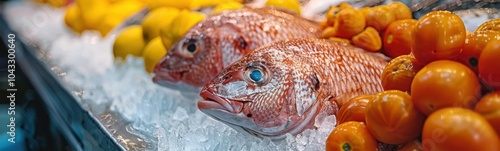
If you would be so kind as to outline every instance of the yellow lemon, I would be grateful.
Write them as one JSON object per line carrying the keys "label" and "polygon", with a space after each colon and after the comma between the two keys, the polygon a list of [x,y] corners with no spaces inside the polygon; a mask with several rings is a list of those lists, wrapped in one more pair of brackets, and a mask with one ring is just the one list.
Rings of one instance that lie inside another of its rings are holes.
{"label": "yellow lemon", "polygon": [[242,0],[192,0],[192,1],[190,5],[190,9],[193,10],[199,9],[201,8],[214,6],[225,3],[238,3],[240,4],[244,1]]}
{"label": "yellow lemon", "polygon": [[178,14],[179,14],[180,10],[176,8],[172,7],[161,7],[153,10],[146,15],[141,24],[146,41],[149,41],[158,36],[159,36],[160,30],[162,27],[169,28],[165,26],[169,26],[174,19]]}
{"label": "yellow lemon", "polygon": [[171,45],[177,41],[190,29],[196,24],[200,21],[205,18],[205,15],[201,13],[197,12],[193,12],[185,9],[183,9],[174,19],[170,25],[160,29],[160,35],[162,38],[164,45],[167,46]]}
{"label": "yellow lemon", "polygon": [[47,3],[53,7],[60,7],[64,6],[68,4],[68,0],[47,0],[46,3]]}
{"label": "yellow lemon", "polygon": [[219,4],[215,7],[211,13],[214,14],[219,13],[225,10],[231,10],[235,9],[242,8],[244,5],[238,2],[226,2],[228,3],[223,3]]}
{"label": "yellow lemon", "polygon": [[162,57],[166,55],[167,51],[167,50],[163,44],[162,45],[162,41],[161,37],[157,37],[153,39],[146,45],[142,54],[144,61],[145,68],[147,72],[152,73],[155,66],[160,60]]}
{"label": "yellow lemon", "polygon": [[142,36],[142,29],[140,25],[133,25],[123,29],[123,31],[119,34],[117,36],[113,45],[113,54],[116,58],[120,58],[124,59],[128,54],[135,56],[141,56],[143,50],[145,46],[145,42]]}
{"label": "yellow lemon", "polygon": [[72,5],[68,7],[65,13],[64,20],[67,26],[71,28],[74,31],[78,33],[84,32],[85,28],[80,17],[80,13],[78,9],[79,9],[76,5]]}
{"label": "yellow lemon", "polygon": [[296,0],[267,0],[266,4],[264,5],[268,6],[272,6],[273,7],[286,9],[292,12],[294,12],[300,15],[300,3]]}
{"label": "yellow lemon", "polygon": [[126,1],[124,0],[108,0],[110,4],[117,3],[117,2]]}
{"label": "yellow lemon", "polygon": [[193,0],[144,0],[146,4],[149,8],[154,9],[160,7],[173,7],[181,9],[185,9],[189,8],[190,5]]}
{"label": "yellow lemon", "polygon": [[76,0],[76,4],[79,9],[84,26],[90,29],[97,29],[98,27],[105,15],[108,10],[109,2],[104,0]]}
{"label": "yellow lemon", "polygon": [[121,23],[127,18],[141,10],[144,6],[142,2],[134,0],[126,0],[124,1],[119,1],[113,4],[108,8],[106,13],[102,21],[97,29],[101,34],[102,36],[106,36],[108,32]]}

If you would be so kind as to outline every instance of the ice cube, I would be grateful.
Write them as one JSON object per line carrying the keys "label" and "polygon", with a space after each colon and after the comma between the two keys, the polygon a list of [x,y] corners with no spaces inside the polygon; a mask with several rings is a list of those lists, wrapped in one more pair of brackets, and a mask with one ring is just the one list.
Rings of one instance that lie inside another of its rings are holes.
{"label": "ice cube", "polygon": [[178,107],[174,114],[173,113],[173,117],[171,117],[175,120],[181,121],[186,120],[189,116],[187,114],[185,109],[181,107]]}
{"label": "ice cube", "polygon": [[318,132],[321,134],[328,134],[335,128],[336,122],[336,116],[334,115],[329,115],[331,116],[326,116],[323,121],[320,125],[318,129]]}
{"label": "ice cube", "polygon": [[320,126],[323,122],[325,118],[327,115],[325,112],[322,112],[318,114],[315,118],[314,126],[316,127],[320,127]]}

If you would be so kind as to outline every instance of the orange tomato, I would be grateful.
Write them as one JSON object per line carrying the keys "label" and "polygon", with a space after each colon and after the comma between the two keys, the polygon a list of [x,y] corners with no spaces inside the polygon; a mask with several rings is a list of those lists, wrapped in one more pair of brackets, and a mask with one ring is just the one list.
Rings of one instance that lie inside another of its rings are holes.
{"label": "orange tomato", "polygon": [[438,60],[428,64],[417,73],[412,81],[411,88],[412,101],[419,110],[425,114],[428,115],[437,110],[446,107],[450,107],[454,106],[467,108],[471,109],[475,104],[481,95],[480,90],[482,89],[478,79],[472,70],[460,63],[448,60]]}
{"label": "orange tomato", "polygon": [[500,18],[495,19],[489,20],[483,23],[479,26],[478,27],[475,31],[477,32],[478,31],[485,31],[487,30],[500,31]]}
{"label": "orange tomato", "polygon": [[396,151],[422,151],[422,145],[420,141],[416,140],[409,142],[405,144],[402,146]]}
{"label": "orange tomato", "polygon": [[404,3],[398,1],[394,1],[390,3],[385,6],[395,15],[395,19],[398,20],[408,19],[412,19],[412,13],[409,7],[404,4]]}
{"label": "orange tomato", "polygon": [[337,29],[334,28],[336,27],[328,26],[326,27],[322,30],[322,31],[320,35],[320,38],[327,38],[334,37],[335,35],[335,33]]}
{"label": "orange tomato", "polygon": [[351,38],[352,42],[354,45],[366,50],[372,52],[380,50],[382,46],[382,42],[381,38],[376,30],[372,27],[367,27],[365,30]]}
{"label": "orange tomato", "polygon": [[320,29],[324,30],[326,28],[333,25],[334,24],[330,23],[326,20],[319,22],[318,27],[319,25]]}
{"label": "orange tomato", "polygon": [[411,84],[416,74],[423,66],[423,64],[418,62],[412,55],[402,55],[391,60],[386,66],[383,71],[381,75],[381,80],[384,90],[400,90],[406,92],[410,92]]}
{"label": "orange tomato", "polygon": [[326,151],[376,151],[378,146],[377,141],[373,137],[368,131],[365,124],[361,122],[349,121],[351,122],[346,122],[339,125],[331,132],[326,141]]}
{"label": "orange tomato", "polygon": [[500,140],[493,129],[482,116],[468,109],[453,107],[441,109],[431,114],[427,119],[424,125],[422,135],[422,147],[424,151],[432,150],[447,151],[470,151],[474,150],[481,151],[496,151],[500,150]]}
{"label": "orange tomato", "polygon": [[329,37],[331,38],[327,38],[330,40],[344,43],[349,44],[351,44],[351,41],[348,39],[333,37]]}
{"label": "orange tomato", "polygon": [[345,38],[349,39],[363,31],[366,25],[364,16],[356,9],[347,7],[342,9],[337,13],[334,24],[333,25],[335,29],[335,37],[344,38]]}
{"label": "orange tomato", "polygon": [[331,6],[327,11],[325,15],[326,16],[326,20],[324,24],[328,25],[329,26],[333,26],[337,16],[338,12],[343,9],[348,8],[352,8],[352,6],[350,6],[350,4],[343,2],[336,6]]}
{"label": "orange tomato", "polygon": [[490,89],[500,90],[500,68],[498,64],[500,59],[500,40],[491,40],[485,47],[481,53],[480,57],[479,58],[478,67],[479,77],[488,87]]}
{"label": "orange tomato", "polygon": [[478,64],[478,59],[482,51],[488,42],[494,39],[499,40],[500,40],[500,32],[491,30],[487,30],[485,31],[479,31],[475,32],[470,35],[467,36],[466,40],[461,53],[458,56],[458,61],[466,65],[470,68],[477,74],[478,72],[477,66]]}
{"label": "orange tomato", "polygon": [[378,6],[371,8],[371,9],[369,12],[368,11],[365,17],[366,21],[366,26],[369,26],[374,28],[379,32],[383,32],[387,27],[391,23],[395,21],[395,16],[387,7],[383,6]]}
{"label": "orange tomato", "polygon": [[421,133],[423,124],[425,120],[425,116],[414,107],[411,101],[411,96],[404,92],[397,90],[390,90],[376,94],[374,100],[370,101],[366,106],[365,119],[368,129],[375,138],[381,142],[389,144],[399,144],[406,143],[417,138]]}
{"label": "orange tomato", "polygon": [[367,94],[363,94],[365,95],[360,95],[353,98],[341,106],[337,114],[337,122],[340,124],[345,122],[352,121],[364,122],[365,120],[365,113],[366,105],[369,101],[373,100],[374,96]]}
{"label": "orange tomato", "polygon": [[475,108],[475,111],[483,116],[495,130],[499,136],[500,134],[500,90],[499,90],[487,94],[480,99]]}
{"label": "orange tomato", "polygon": [[399,20],[391,23],[386,30],[383,36],[383,52],[388,56],[394,58],[401,55],[405,55],[410,53],[411,51],[411,32],[413,28],[413,26],[418,22],[414,19],[405,19],[403,20]]}
{"label": "orange tomato", "polygon": [[365,7],[358,9],[363,15],[364,16],[366,17],[371,11],[373,9],[370,7]]}
{"label": "orange tomato", "polygon": [[451,59],[456,57],[461,51],[463,45],[464,45],[466,37],[466,31],[465,26],[463,22],[460,17],[448,11],[433,11],[421,17],[416,24],[413,29],[412,34],[412,38],[411,42],[412,52],[416,58],[418,60],[425,63],[440,59]]}
{"label": "orange tomato", "polygon": [[339,7],[335,6],[331,6],[327,11],[325,15],[326,17],[326,24],[330,26],[333,26],[336,19],[337,13],[342,9]]}

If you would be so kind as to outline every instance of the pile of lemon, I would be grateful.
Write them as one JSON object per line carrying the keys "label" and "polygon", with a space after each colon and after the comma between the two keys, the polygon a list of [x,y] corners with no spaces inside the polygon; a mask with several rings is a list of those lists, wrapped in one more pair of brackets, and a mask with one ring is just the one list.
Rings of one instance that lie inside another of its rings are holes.
{"label": "pile of lemon", "polygon": [[[124,28],[116,37],[113,47],[113,53],[116,59],[123,59],[130,55],[143,58],[146,71],[151,73],[156,63],[166,54],[168,49],[184,35],[190,28],[203,19],[209,14],[213,14],[226,10],[244,7],[243,0],[140,0],[75,0],[73,4],[68,4],[64,20],[67,26],[76,33],[79,34],[86,30],[91,30],[98,31],[104,37],[113,29],[132,15],[145,8],[151,9],[139,25],[134,25]],[[300,5],[297,0],[268,0],[265,5],[282,8],[300,14]],[[198,12],[202,8],[212,8],[208,14],[204,13]]]}

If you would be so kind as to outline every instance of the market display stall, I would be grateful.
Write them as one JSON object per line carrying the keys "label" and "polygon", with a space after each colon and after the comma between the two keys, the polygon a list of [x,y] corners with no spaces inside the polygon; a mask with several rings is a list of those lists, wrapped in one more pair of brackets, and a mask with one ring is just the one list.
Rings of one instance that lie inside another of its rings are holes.
{"label": "market display stall", "polygon": [[[148,9],[145,4],[123,4],[118,10],[126,10],[120,17],[112,16],[102,24],[109,25],[89,30],[74,23],[79,21],[68,22],[67,17],[73,5],[66,7],[58,7],[27,1],[14,1],[2,3],[2,14],[8,29],[2,31],[2,35],[15,34],[17,47],[16,51],[17,61],[44,101],[51,119],[74,150],[258,150],[325,150],[327,139],[339,121],[335,115],[320,114],[314,117],[312,127],[297,135],[286,134],[282,141],[273,141],[269,138],[253,137],[240,133],[224,123],[212,118],[198,109],[197,101],[202,99],[196,94],[185,94],[183,89],[166,88],[153,81],[154,66],[161,58],[154,52],[146,56],[148,48],[154,51],[159,49],[168,37],[172,46],[192,26],[202,20],[204,16],[197,18],[197,13],[204,15],[214,11],[239,8],[244,5],[221,5],[220,10],[203,8],[175,12],[180,16],[163,18],[181,24],[176,26],[170,25],[169,31],[162,31],[156,34],[164,37],[153,36],[145,29],[156,29],[155,25],[161,23],[161,19],[153,19],[147,26],[143,21],[156,9]],[[281,4],[290,11],[298,11],[290,8],[302,8],[302,16],[322,23],[321,38],[349,43],[369,51],[380,51],[385,38],[381,31],[388,27],[390,23],[401,19],[395,18],[383,27],[379,22],[364,25],[353,34],[328,33],[328,27],[334,27],[334,19],[329,18],[328,13],[336,7],[341,10],[343,5],[337,6],[342,1],[310,1],[290,6]],[[494,2],[479,2],[465,1],[459,5],[444,2],[432,3],[403,2],[412,9],[408,17],[417,19],[434,9],[445,9],[452,10],[460,17],[468,31],[473,31],[485,21],[500,18],[499,4]],[[360,2],[348,1],[350,6],[359,8],[360,12],[364,6],[386,5],[391,2],[375,1]],[[380,42],[379,46],[367,44],[362,36],[372,29]],[[128,36],[123,33],[134,35],[133,26],[150,35]],[[394,150],[402,145],[380,145],[379,149]],[[390,54],[383,52],[392,59],[404,54]],[[248,5],[264,6],[265,1],[257,2]],[[170,9],[161,13],[172,15],[175,10]],[[127,48],[127,52],[117,52],[118,48]],[[133,49],[137,46],[140,52],[136,55]],[[120,46],[117,39],[123,39]],[[484,9],[471,9],[480,7]]]}

